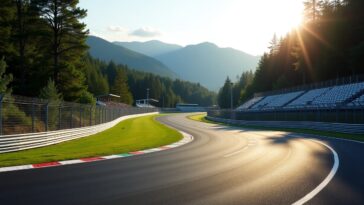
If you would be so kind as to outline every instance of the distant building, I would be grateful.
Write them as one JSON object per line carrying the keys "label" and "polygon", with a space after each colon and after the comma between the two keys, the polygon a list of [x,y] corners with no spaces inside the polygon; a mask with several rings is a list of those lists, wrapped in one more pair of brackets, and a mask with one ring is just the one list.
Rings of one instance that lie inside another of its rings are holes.
{"label": "distant building", "polygon": [[182,112],[203,112],[207,110],[205,108],[200,106],[197,104],[189,104],[181,103],[177,103],[176,105],[176,109]]}
{"label": "distant building", "polygon": [[111,94],[107,94],[103,95],[100,95],[96,97],[97,101],[96,100],[96,105],[101,106],[103,106],[115,108],[126,108],[131,107],[130,105],[118,102],[120,97],[119,95]]}
{"label": "distant building", "polygon": [[142,99],[136,100],[136,105],[137,107],[146,108],[155,108],[155,106],[151,105],[151,102],[156,103],[160,102],[159,101],[155,99],[149,98],[147,99]]}

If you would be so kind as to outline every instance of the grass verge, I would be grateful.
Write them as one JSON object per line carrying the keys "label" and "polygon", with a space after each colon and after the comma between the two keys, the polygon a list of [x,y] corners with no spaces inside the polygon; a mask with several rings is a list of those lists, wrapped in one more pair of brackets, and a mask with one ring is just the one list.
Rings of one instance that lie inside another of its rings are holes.
{"label": "grass verge", "polygon": [[58,144],[45,147],[27,150],[23,151],[0,154],[0,167],[47,162],[81,158],[125,153],[133,151],[142,150],[167,145],[182,139],[182,135],[177,131],[170,128],[156,121],[155,118],[161,115],[153,115],[151,116],[147,116],[129,119],[121,122],[112,128],[91,136]]}
{"label": "grass verge", "polygon": [[[265,127],[259,126],[244,126],[232,125],[238,127],[256,129],[263,130],[284,131],[289,132],[300,133],[316,135],[331,137],[346,139],[355,140],[364,142],[364,135],[362,134],[349,134],[336,132],[322,131],[308,129],[282,128]],[[219,124],[226,125],[231,125],[224,123],[220,123],[205,119],[206,115],[206,114],[200,114],[196,115],[192,115],[188,116],[188,118],[194,120],[207,123]]]}

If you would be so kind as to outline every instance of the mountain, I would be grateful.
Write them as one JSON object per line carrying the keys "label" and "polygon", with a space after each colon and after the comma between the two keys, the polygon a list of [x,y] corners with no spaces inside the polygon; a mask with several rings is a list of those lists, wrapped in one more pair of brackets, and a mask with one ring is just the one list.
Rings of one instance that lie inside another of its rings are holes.
{"label": "mountain", "polygon": [[174,44],[169,44],[156,40],[151,40],[153,41],[141,42],[113,42],[114,44],[122,46],[129,49],[152,57],[160,55],[174,51],[182,48],[181,46]]}
{"label": "mountain", "polygon": [[101,38],[93,36],[88,36],[86,43],[90,47],[89,51],[92,57],[105,61],[113,61],[118,64],[122,64],[127,65],[132,68],[137,70],[151,73],[167,77],[175,78],[178,76],[161,62],[151,57],[145,55],[114,44],[107,41]]}
{"label": "mountain", "polygon": [[198,82],[212,90],[218,90],[224,83],[227,76],[234,80],[237,75],[241,75],[243,71],[252,70],[256,68],[260,57],[251,55],[235,49],[229,48],[221,48],[211,43],[206,42],[200,44],[187,46],[183,48],[154,57],[166,65],[176,73],[182,79],[194,82]]}

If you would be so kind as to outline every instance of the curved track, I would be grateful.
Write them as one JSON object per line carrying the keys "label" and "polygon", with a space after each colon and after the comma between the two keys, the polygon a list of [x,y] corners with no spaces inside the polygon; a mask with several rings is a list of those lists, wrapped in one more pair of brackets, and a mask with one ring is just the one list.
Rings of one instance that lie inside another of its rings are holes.
{"label": "curved track", "polygon": [[[57,167],[4,173],[0,173],[0,204],[7,204],[293,204],[316,188],[331,172],[334,162],[333,154],[327,147],[310,139],[300,138],[300,136],[281,132],[255,131],[197,122],[187,119],[184,114],[161,117],[159,121],[193,135],[195,141],[178,148],[134,157]],[[307,204],[364,204],[364,180],[361,178],[364,172],[363,160],[364,144],[354,142],[323,138],[321,140],[335,149],[340,159],[340,165],[335,177]]]}

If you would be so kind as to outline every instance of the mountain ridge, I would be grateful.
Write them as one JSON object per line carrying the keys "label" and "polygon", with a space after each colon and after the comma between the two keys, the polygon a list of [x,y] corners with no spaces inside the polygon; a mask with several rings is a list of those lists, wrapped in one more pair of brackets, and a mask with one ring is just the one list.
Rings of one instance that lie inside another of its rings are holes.
{"label": "mountain ridge", "polygon": [[219,48],[216,44],[208,42],[204,42],[193,45],[189,45],[181,49],[168,53],[157,56],[154,57],[161,61],[176,73],[183,79],[193,82],[198,82],[212,90],[217,91],[223,84],[227,76],[234,80],[237,75],[241,75],[243,71],[253,70],[257,67],[260,57],[261,56],[254,56],[239,50],[230,47],[224,48]]}
{"label": "mountain ridge", "polygon": [[127,65],[133,69],[145,72],[156,74],[161,76],[173,78],[173,79],[178,77],[175,72],[174,72],[161,62],[151,57],[131,50],[122,46],[116,45],[104,39],[94,36],[88,36],[86,43],[90,47],[89,51],[92,57],[105,61],[112,61],[118,64],[122,64]]}
{"label": "mountain ridge", "polygon": [[143,42],[134,41],[130,42],[126,42],[114,41],[113,43],[117,45],[122,46],[129,49],[143,54],[148,56],[153,57],[177,50],[183,48],[182,46],[175,44],[164,43],[164,42],[157,40],[153,40],[149,41]]}

